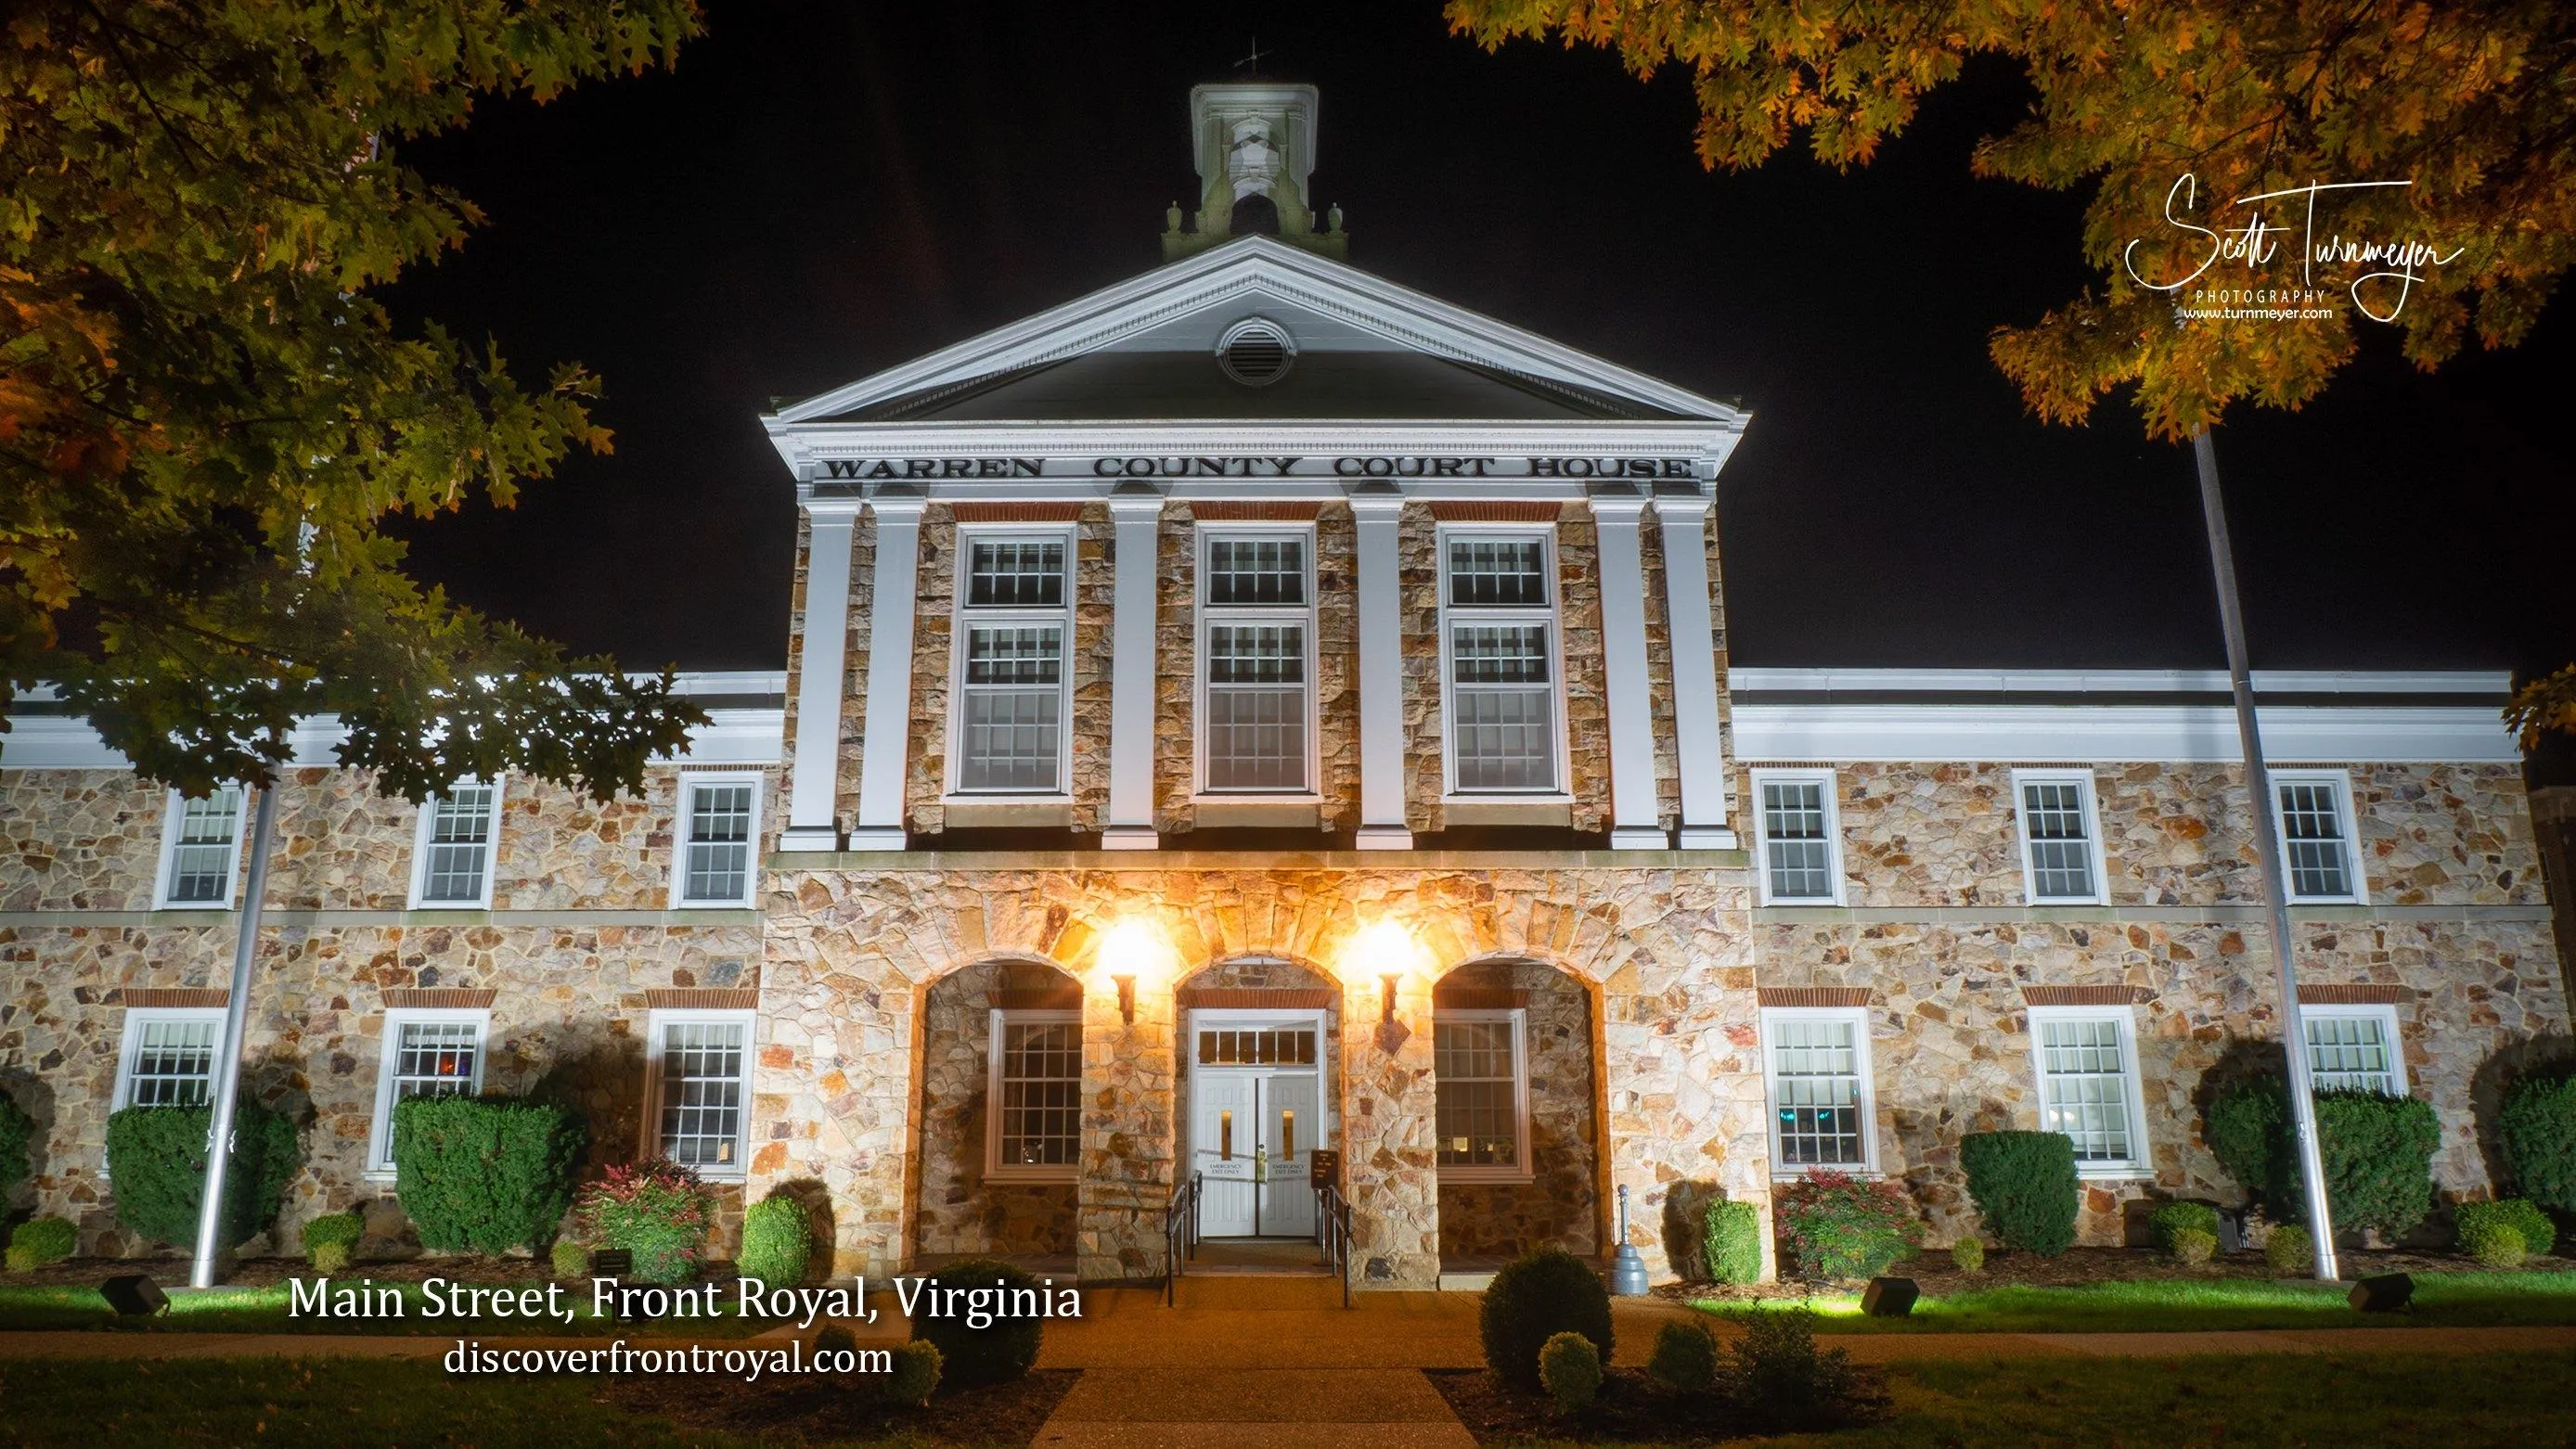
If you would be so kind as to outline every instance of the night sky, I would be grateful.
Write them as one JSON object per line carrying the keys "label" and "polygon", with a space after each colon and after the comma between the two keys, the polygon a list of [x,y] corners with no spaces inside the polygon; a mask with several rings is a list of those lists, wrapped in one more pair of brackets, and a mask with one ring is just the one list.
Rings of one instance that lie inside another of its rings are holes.
{"label": "night sky", "polygon": [[[603,374],[615,456],[577,459],[505,514],[482,509],[408,530],[422,571],[470,603],[633,667],[782,668],[794,517],[791,484],[756,415],[1153,267],[1165,204],[1193,196],[1185,115],[1190,84],[1229,78],[1256,31],[1273,73],[1322,87],[1315,202],[1344,207],[1355,265],[1754,411],[1747,439],[1721,477],[1719,513],[1734,661],[1752,665],[2216,666],[2223,664],[2188,451],[2144,442],[2134,411],[2115,397],[2082,431],[2038,424],[1983,353],[1989,326],[2030,321],[2089,281],[2076,249],[2082,199],[1969,176],[1968,149],[2027,104],[2009,67],[1976,67],[1869,168],[1840,176],[1795,151],[1750,174],[1705,173],[1691,154],[1692,104],[1680,76],[1640,84],[1603,52],[1524,44],[1492,56],[1447,35],[1434,0],[1346,7],[873,5],[713,3],[709,30],[671,73],[594,84],[548,105],[488,105],[468,130],[407,152],[490,214],[464,250],[402,284],[396,306],[499,341],[525,377],[572,358]],[[2522,348],[2415,374],[2380,335],[2320,403],[2297,415],[2240,409],[2220,432],[2257,667],[2552,667],[2576,658],[2576,495],[2561,441],[2576,324],[2563,300]]]}

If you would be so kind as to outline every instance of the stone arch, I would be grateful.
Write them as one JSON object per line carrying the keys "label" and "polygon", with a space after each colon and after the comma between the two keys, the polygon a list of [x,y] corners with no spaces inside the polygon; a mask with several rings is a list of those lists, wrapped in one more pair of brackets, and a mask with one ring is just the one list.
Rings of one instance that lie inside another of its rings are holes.
{"label": "stone arch", "polygon": [[[1174,984],[1175,1061],[1172,1124],[1175,1171],[1185,1176],[1189,1169],[1192,1040],[1188,1012],[1195,1006],[1254,1008],[1270,1005],[1304,1010],[1311,1001],[1325,1014],[1318,1041],[1318,1087],[1329,1110],[1330,1129],[1316,1145],[1343,1151],[1349,1107],[1345,1089],[1343,1024],[1348,1008],[1344,986],[1333,973],[1312,960],[1272,949],[1249,949],[1230,953],[1189,969]],[[1266,1003],[1259,998],[1275,994],[1282,999]]]}
{"label": "stone arch", "polygon": [[975,958],[916,984],[910,1129],[907,1254],[916,1260],[976,1255],[1053,1258],[1074,1252],[1079,1162],[1069,1163],[1060,1181],[986,1181],[994,1012],[1003,1010],[1068,1012],[1077,1029],[1084,1000],[1080,980],[1057,963],[1033,952]]}
{"label": "stone arch", "polygon": [[[1443,1262],[1511,1257],[1535,1247],[1556,1245],[1583,1257],[1597,1257],[1611,1241],[1611,1172],[1601,985],[1562,963],[1531,953],[1509,951],[1463,960],[1440,974],[1433,987],[1434,1091],[1445,1054],[1440,1048],[1442,1018],[1463,1025],[1470,1013],[1519,1012],[1528,1104],[1528,1156],[1523,1177],[1512,1180],[1475,1180],[1453,1169],[1440,1175],[1438,1221]],[[1435,1159],[1454,1145],[1435,1121]]]}

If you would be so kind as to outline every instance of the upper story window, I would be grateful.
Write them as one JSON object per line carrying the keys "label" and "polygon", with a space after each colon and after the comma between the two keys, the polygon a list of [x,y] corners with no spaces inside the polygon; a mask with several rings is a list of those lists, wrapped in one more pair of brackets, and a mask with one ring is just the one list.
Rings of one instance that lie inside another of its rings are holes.
{"label": "upper story window", "polygon": [[2071,1139],[2079,1175],[2128,1177],[2147,1170],[2148,1158],[2143,1135],[2144,1108],[2134,1044],[2132,1013],[2126,1008],[2033,1006],[2029,1010],[2040,1088],[2040,1130],[2062,1133]]}
{"label": "upper story window", "polygon": [[1200,642],[1202,662],[1202,778],[1205,791],[1303,795],[1313,790],[1313,557],[1311,529],[1302,526],[1212,529],[1201,532]]}
{"label": "upper story window", "polygon": [[1448,1181],[1526,1181],[1533,1175],[1529,1160],[1528,1078],[1525,1045],[1525,1009],[1438,1010],[1434,1016],[1435,1116],[1437,1175]]}
{"label": "upper story window", "polygon": [[2365,892],[2353,846],[2353,814],[2349,775],[2343,772],[2274,772],[2273,780],[2278,799],[2279,830],[2292,902],[2359,902]]}
{"label": "upper story window", "polygon": [[1766,1008],[1761,1012],[1767,1084],[1772,1111],[1773,1174],[1787,1177],[1816,1166],[1858,1171],[1874,1170],[1873,1098],[1866,1010],[1856,1008]]}
{"label": "upper story window", "polygon": [[674,906],[750,906],[756,882],[752,851],[758,838],[758,810],[762,781],[758,776],[682,776]]}
{"label": "upper story window", "polygon": [[376,1107],[371,1131],[367,1172],[380,1176],[396,1171],[391,1116],[398,1101],[421,1096],[471,1095],[481,1091],[489,1013],[483,1010],[394,1008],[386,1012]]}
{"label": "upper story window", "polygon": [[1752,775],[1763,903],[1830,905],[1840,903],[1842,886],[1835,776],[1831,770],[1755,770]]}
{"label": "upper story window", "polygon": [[2032,904],[2099,904],[2105,900],[2105,866],[2092,776],[2088,770],[2015,770],[2012,776],[2021,836],[2026,898]]}
{"label": "upper story window", "polygon": [[963,792],[1051,795],[1064,793],[1068,703],[1072,538],[1069,532],[1028,533],[960,530],[964,575],[957,597],[953,789]]}
{"label": "upper story window", "polygon": [[209,1102],[225,1013],[222,1008],[129,1008],[126,1013],[113,1106],[197,1106]]}
{"label": "upper story window", "polygon": [[[1449,738],[1449,784],[1455,794],[1560,792],[1563,745],[1559,691],[1560,653],[1552,530],[1478,531],[1441,532],[1443,653]],[[1361,628],[1386,627],[1390,621],[1362,621]]]}
{"label": "upper story window", "polygon": [[1079,1159],[1081,1138],[1082,1026],[1079,1010],[998,1010],[993,1012],[986,1122],[988,1180],[1073,1181]]}
{"label": "upper story window", "polygon": [[227,909],[233,906],[246,796],[239,787],[226,786],[198,799],[189,799],[174,791],[169,794],[161,866],[156,887],[156,908]]}
{"label": "upper story window", "polygon": [[421,805],[415,850],[411,905],[415,908],[487,908],[491,905],[494,849],[497,838],[501,796],[499,782],[462,781]]}
{"label": "upper story window", "polygon": [[738,1180],[745,1176],[747,1109],[751,1094],[751,1037],[754,1013],[747,1011],[653,1011],[648,1021],[647,1082],[648,1122],[646,1151],[687,1166],[709,1179]]}
{"label": "upper story window", "polygon": [[2361,1090],[2387,1095],[2405,1095],[2408,1091],[2394,1007],[2387,1005],[2318,1007],[2302,1005],[2301,1018],[2309,1054],[2312,1086],[2315,1090]]}

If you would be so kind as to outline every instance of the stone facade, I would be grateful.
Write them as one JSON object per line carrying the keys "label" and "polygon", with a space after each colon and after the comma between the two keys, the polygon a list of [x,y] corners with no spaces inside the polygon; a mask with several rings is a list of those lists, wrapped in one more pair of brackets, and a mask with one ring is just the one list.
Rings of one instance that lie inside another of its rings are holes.
{"label": "stone facade", "polygon": [[1504,1183],[1443,1181],[1438,1189],[1443,1258],[1510,1257],[1535,1247],[1554,1245],[1587,1257],[1597,1253],[1606,1236],[1599,1185],[1597,1041],[1590,993],[1581,981],[1536,962],[1489,961],[1466,965],[1444,978],[1435,994],[1435,1009],[1457,1002],[1493,1005],[1509,1002],[1524,1010],[1529,1098],[1529,1180]]}
{"label": "stone facade", "polygon": [[922,1061],[922,1131],[914,1246],[920,1254],[1069,1254],[1073,1248],[1076,1194],[1072,1183],[989,1183],[985,1177],[991,1059],[991,1015],[1009,993],[1042,994],[1059,985],[1078,991],[1078,985],[1059,971],[1039,963],[999,960],[978,963],[938,981],[924,993]]}

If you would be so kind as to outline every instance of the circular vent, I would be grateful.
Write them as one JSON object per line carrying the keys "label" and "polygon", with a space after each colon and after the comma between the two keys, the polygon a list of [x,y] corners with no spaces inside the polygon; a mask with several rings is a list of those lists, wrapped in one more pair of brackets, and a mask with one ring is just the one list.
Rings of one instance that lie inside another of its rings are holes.
{"label": "circular vent", "polygon": [[1284,330],[1265,319],[1253,318],[1236,323],[1225,332],[1217,344],[1216,357],[1221,370],[1235,382],[1256,388],[1277,381],[1288,369],[1295,355],[1293,343]]}

